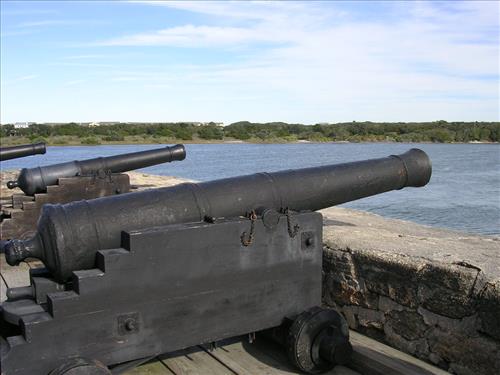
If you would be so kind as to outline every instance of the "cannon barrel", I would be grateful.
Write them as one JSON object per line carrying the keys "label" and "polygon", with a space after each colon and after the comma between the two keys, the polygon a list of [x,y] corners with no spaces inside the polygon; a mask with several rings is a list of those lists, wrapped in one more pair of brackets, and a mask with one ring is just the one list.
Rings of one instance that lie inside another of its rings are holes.
{"label": "cannon barrel", "polygon": [[92,175],[100,171],[115,173],[123,172],[146,167],[166,162],[185,159],[185,149],[183,145],[174,145],[176,146],[162,148],[106,157],[102,157],[80,161],[74,161],[62,163],[41,167],[22,169],[17,181],[8,181],[7,186],[10,190],[18,186],[27,195],[46,192],[48,186],[57,184],[59,178],[68,177]]}
{"label": "cannon barrel", "polygon": [[6,147],[0,148],[0,161],[4,161],[12,159],[24,157],[33,155],[38,154],[46,154],[46,147],[45,143],[36,143],[34,144],[29,144],[10,147]]}
{"label": "cannon barrel", "polygon": [[234,217],[243,216],[254,210],[272,209],[276,210],[313,211],[408,186],[418,187],[426,185],[431,175],[431,164],[427,155],[421,150],[413,149],[403,154],[363,161],[270,173],[261,173],[194,184],[190,183],[109,197],[71,203],[63,205],[44,205],[37,232],[33,238],[26,240],[11,240],[4,245],[7,262],[13,266],[28,257],[41,259],[57,280],[67,280],[74,270],[94,268],[97,250],[120,248],[122,231],[138,230],[170,224],[202,221],[207,218]]}

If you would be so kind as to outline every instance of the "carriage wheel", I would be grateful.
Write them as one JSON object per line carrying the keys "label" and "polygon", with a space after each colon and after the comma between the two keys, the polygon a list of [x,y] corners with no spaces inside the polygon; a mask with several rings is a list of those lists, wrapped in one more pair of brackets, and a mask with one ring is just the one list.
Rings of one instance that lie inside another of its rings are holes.
{"label": "carriage wheel", "polygon": [[293,364],[301,370],[311,374],[317,374],[328,371],[336,365],[346,364],[350,359],[352,352],[352,347],[349,341],[349,332],[347,324],[344,318],[334,310],[326,309],[318,307],[314,307],[298,316],[292,324],[288,332],[286,343],[286,347],[288,355]]}

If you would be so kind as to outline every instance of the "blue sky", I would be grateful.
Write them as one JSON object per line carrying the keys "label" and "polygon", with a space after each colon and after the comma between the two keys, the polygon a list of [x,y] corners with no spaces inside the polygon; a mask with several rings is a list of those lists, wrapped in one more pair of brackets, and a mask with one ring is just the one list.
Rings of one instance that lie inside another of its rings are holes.
{"label": "blue sky", "polygon": [[500,121],[499,69],[500,2],[443,2],[175,2],[147,1],[108,2],[34,1],[1,1],[1,122],[30,121],[220,121],[228,123],[240,120],[301,122],[380,121]]}

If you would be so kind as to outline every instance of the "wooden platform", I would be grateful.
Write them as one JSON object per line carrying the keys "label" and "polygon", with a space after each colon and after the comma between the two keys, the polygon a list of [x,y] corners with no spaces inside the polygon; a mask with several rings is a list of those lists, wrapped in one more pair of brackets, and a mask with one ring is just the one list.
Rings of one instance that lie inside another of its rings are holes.
{"label": "wooden platform", "polygon": [[[264,339],[255,341],[252,345],[246,340],[241,340],[223,345],[213,350],[200,347],[160,357],[131,371],[127,372],[127,375],[149,374],[153,375],[186,375],[206,375],[274,375],[301,374],[289,365],[285,354],[279,345]],[[327,374],[333,375],[359,375],[360,373],[345,367],[339,366]]]}
{"label": "wooden platform", "polygon": [[[272,375],[301,374],[297,370],[291,367],[281,346],[265,339],[258,338],[252,345],[242,337],[222,343],[213,350],[205,346],[200,346],[177,352],[159,356],[148,362],[126,373],[128,375],[150,374],[179,375]],[[415,358],[355,332],[351,330],[351,342],[354,348],[353,360],[349,367],[338,366],[327,374],[332,375],[424,375],[430,374],[443,375],[448,373]],[[4,301],[6,297],[6,288],[29,285],[29,269],[41,266],[40,262],[24,263],[17,267],[11,267],[6,264],[4,257],[0,254],[0,300]]]}

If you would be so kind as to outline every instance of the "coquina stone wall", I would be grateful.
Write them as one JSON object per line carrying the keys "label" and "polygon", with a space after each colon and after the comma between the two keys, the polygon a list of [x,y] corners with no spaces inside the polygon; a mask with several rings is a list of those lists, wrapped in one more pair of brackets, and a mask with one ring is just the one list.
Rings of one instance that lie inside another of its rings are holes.
{"label": "coquina stone wall", "polygon": [[476,374],[500,375],[500,238],[483,237],[426,227],[404,221],[387,219],[368,213],[339,208],[324,210],[324,235],[323,294],[324,304],[335,307],[343,313],[351,328],[436,365],[452,373],[463,375]]}

